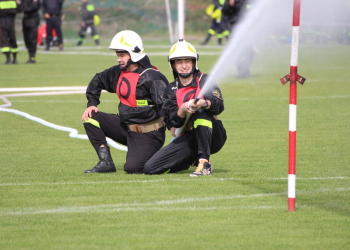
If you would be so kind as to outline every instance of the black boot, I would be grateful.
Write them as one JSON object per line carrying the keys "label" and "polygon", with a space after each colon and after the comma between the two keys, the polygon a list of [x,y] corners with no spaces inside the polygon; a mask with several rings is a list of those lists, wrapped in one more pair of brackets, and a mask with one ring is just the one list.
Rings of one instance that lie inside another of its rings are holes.
{"label": "black boot", "polygon": [[4,52],[5,56],[6,56],[6,60],[4,64],[12,64],[10,56],[10,52]]}
{"label": "black boot", "polygon": [[210,34],[208,34],[206,38],[201,44],[202,45],[206,45],[209,41],[212,35]]}
{"label": "black boot", "polygon": [[35,57],[33,57],[29,58],[29,60],[25,63],[28,64],[35,64],[36,62]]}
{"label": "black boot", "polygon": [[83,43],[85,37],[84,33],[79,32],[78,35],[79,33],[79,39],[77,43],[77,46],[81,46]]}
{"label": "black boot", "polygon": [[96,150],[97,153],[100,160],[97,164],[93,169],[85,170],[84,173],[105,173],[116,172],[116,168],[111,157],[110,151],[108,146],[104,146],[106,147],[101,147]]}
{"label": "black boot", "polygon": [[36,63],[35,56],[36,53],[34,52],[29,52],[29,60],[25,63],[30,64],[35,64]]}
{"label": "black boot", "polygon": [[218,45],[222,45],[222,38],[218,38]]}
{"label": "black boot", "polygon": [[17,53],[12,53],[13,59],[12,64],[18,64],[17,59]]}

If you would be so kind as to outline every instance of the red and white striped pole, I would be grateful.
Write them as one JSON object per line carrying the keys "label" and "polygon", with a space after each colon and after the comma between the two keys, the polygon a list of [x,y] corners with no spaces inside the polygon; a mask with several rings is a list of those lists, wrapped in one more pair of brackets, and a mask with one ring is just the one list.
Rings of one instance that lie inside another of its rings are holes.
{"label": "red and white striped pole", "polygon": [[280,79],[283,85],[290,81],[290,91],[289,114],[289,154],[288,177],[288,211],[291,212],[295,211],[296,199],[296,130],[297,96],[297,82],[303,85],[306,79],[298,75],[297,71],[298,65],[298,58],[299,36],[300,12],[300,0],[294,0],[293,15],[292,43],[291,53],[291,57],[290,74]]}

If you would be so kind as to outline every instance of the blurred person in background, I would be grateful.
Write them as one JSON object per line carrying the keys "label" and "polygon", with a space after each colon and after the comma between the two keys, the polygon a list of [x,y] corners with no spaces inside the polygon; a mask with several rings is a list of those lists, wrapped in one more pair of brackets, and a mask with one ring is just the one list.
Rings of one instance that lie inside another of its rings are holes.
{"label": "blurred person in background", "polygon": [[[248,0],[226,0],[222,8],[222,15],[226,17],[228,21],[230,28],[231,32],[231,36],[235,36],[235,29],[238,24],[246,14],[248,10],[253,6]],[[254,57],[255,53],[252,41],[247,40],[239,46],[242,48],[236,52],[240,54],[237,56],[238,60],[236,65],[238,73],[238,78],[241,79],[245,78],[250,77],[250,67],[253,62]]]}
{"label": "blurred person in background", "polygon": [[[148,57],[144,51],[143,42],[138,34],[129,30],[125,30],[116,34],[112,40],[109,49],[115,51],[118,58],[117,61],[119,64],[96,74],[88,85],[86,92],[86,96],[88,100],[87,108],[82,115],[83,124],[89,139],[97,154],[100,160],[93,168],[85,171],[85,173],[103,173],[116,172],[116,168],[111,155],[106,139],[107,137],[123,145],[127,145],[128,150],[124,167],[124,172],[138,174],[144,172],[144,165],[149,158],[163,146],[165,139],[165,132],[166,128],[160,113],[163,102],[163,93],[168,83],[167,78],[156,69],[151,63]],[[118,108],[120,114],[112,114],[101,112],[97,107],[100,103],[100,95],[102,90],[117,94],[120,101]]]}
{"label": "blurred person in background", "polygon": [[[16,39],[15,26],[15,15],[21,11],[21,1],[17,0],[18,1],[12,0],[0,0],[0,34],[1,34],[0,38],[0,42],[1,52],[6,56],[6,60],[4,64],[18,64],[17,57],[18,48]],[[11,62],[11,53],[13,58]]]}
{"label": "blurred person in background", "polygon": [[82,0],[81,10],[82,18],[82,22],[80,26],[79,36],[79,40],[77,44],[77,46],[81,46],[83,42],[86,35],[87,30],[90,29],[90,33],[96,45],[100,45],[99,36],[98,34],[97,34],[95,22],[96,24],[96,13],[94,5],[89,3],[87,0]]}
{"label": "blurred person in background", "polygon": [[232,30],[237,24],[238,23],[247,7],[246,8],[247,1],[245,0],[226,0],[222,8],[222,13],[225,17],[226,16],[229,26],[229,30],[233,31]]}
{"label": "blurred person in background", "polygon": [[[200,72],[197,64],[198,56],[194,47],[189,43],[182,39],[173,45],[170,51],[168,60],[175,79],[166,87],[164,95],[164,102],[162,110],[162,114],[167,127],[175,138],[169,144],[158,151],[145,165],[145,174],[151,174],[174,173],[189,169],[190,165],[197,166],[194,172],[189,175],[195,177],[207,175],[211,175],[214,166],[209,161],[211,155],[219,152],[224,145],[227,138],[225,129],[221,121],[217,116],[222,113],[224,109],[223,98],[220,90],[216,84],[206,82],[208,75]],[[212,84],[208,90],[195,104],[194,100],[206,84]],[[180,128],[186,126],[182,134],[176,133],[176,128]],[[187,123],[186,122],[186,116],[191,115]]]}
{"label": "blurred person in background", "polygon": [[22,20],[22,28],[24,40],[29,56],[29,60],[25,63],[32,64],[36,63],[36,59],[35,59],[37,48],[37,43],[38,29],[40,22],[40,17],[38,13],[40,9],[40,4],[41,6],[40,0],[22,0],[23,19]]}
{"label": "blurred person in background", "polygon": [[213,3],[208,6],[206,10],[206,14],[210,16],[212,18],[212,22],[210,28],[208,29],[208,33],[206,38],[205,39],[201,44],[202,45],[206,45],[210,40],[213,35],[216,35],[218,39],[218,44],[222,46],[222,42],[223,38],[224,38],[228,39],[230,33],[228,27],[228,22],[226,16],[222,15],[221,8],[222,10],[223,5],[225,2],[225,0],[213,0]]}
{"label": "blurred person in background", "polygon": [[47,35],[45,45],[45,49],[43,50],[49,51],[53,37],[52,34],[52,30],[55,29],[57,35],[57,39],[59,50],[62,51],[63,49],[63,37],[61,28],[62,20],[62,12],[63,4],[64,0],[43,0],[42,3],[42,12],[43,12],[46,24],[46,33]]}

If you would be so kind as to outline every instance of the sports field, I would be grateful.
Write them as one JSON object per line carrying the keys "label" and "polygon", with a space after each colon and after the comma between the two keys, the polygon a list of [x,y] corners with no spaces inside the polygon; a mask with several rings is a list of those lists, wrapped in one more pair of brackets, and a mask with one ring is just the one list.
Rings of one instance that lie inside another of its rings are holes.
{"label": "sports field", "polygon": [[[83,174],[97,163],[97,157],[88,140],[70,138],[68,132],[53,129],[14,113],[0,112],[0,191],[0,222],[1,226],[0,249],[349,249],[350,243],[350,45],[301,45],[299,55],[299,74],[308,79],[303,86],[298,83],[296,212],[287,212],[288,134],[289,84],[283,85],[278,80],[289,73],[290,44],[260,49],[251,68],[252,76],[246,79],[237,79],[234,65],[232,68],[232,77],[220,85],[225,102],[225,110],[221,116],[228,134],[228,140],[222,151],[210,158],[214,165],[213,175],[196,178],[188,177],[192,169],[176,174],[153,176],[125,174],[123,170],[125,152],[111,148],[118,172],[110,174]],[[53,87],[86,87],[93,75],[117,63],[106,41],[99,50],[89,46],[87,41],[86,46],[78,49],[67,43],[64,52],[38,53],[36,65],[26,65],[27,55],[25,51],[19,53],[19,65],[0,65],[0,96],[24,93],[56,92],[52,90],[5,92],[4,88]],[[80,118],[86,106],[86,99],[83,93],[62,93],[58,95],[12,96],[6,97],[8,109],[17,110],[60,126],[76,129],[79,134],[85,134]],[[166,58],[171,44],[144,43],[152,62],[171,80],[171,74]],[[199,68],[204,72],[209,72],[221,52],[221,48],[196,46],[200,55]],[[102,93],[101,111],[117,113],[118,100],[116,94]]]}

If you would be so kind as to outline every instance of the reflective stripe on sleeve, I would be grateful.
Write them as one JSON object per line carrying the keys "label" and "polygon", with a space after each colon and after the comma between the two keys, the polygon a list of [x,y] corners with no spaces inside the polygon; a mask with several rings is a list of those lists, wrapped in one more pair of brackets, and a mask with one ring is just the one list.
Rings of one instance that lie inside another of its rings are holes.
{"label": "reflective stripe on sleeve", "polygon": [[87,7],[87,11],[94,11],[95,10],[94,5],[90,4],[88,5],[87,5],[86,9]]}
{"label": "reflective stripe on sleeve", "polygon": [[16,9],[17,7],[16,1],[4,1],[0,2],[0,9]]}

